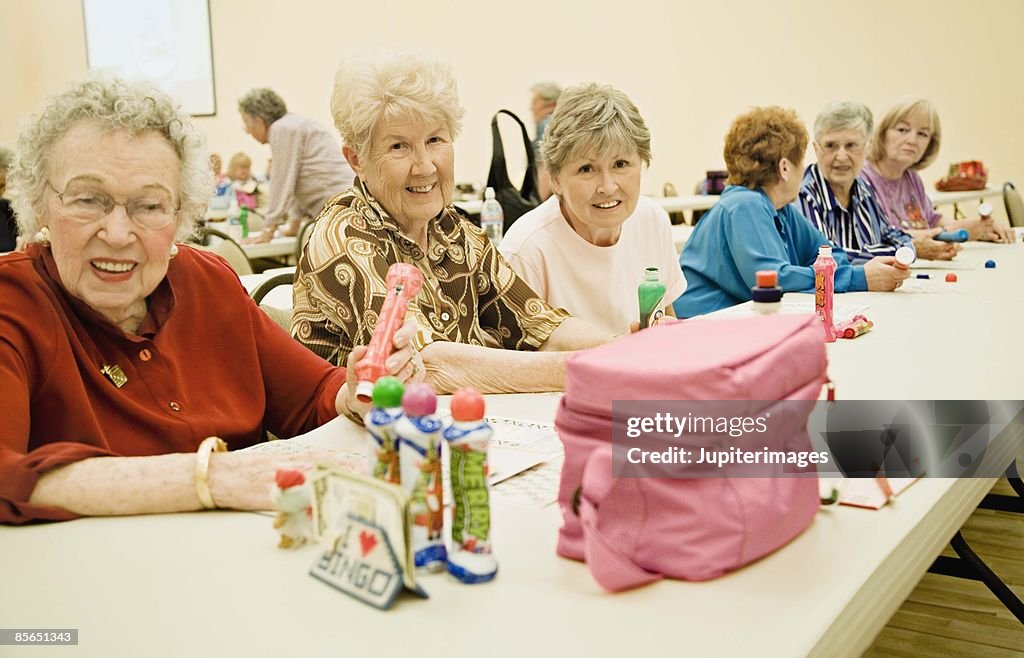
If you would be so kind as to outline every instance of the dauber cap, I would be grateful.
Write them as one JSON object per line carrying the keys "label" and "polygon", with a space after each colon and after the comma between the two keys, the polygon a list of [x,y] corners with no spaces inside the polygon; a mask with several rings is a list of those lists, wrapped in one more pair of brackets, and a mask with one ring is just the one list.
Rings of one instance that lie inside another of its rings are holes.
{"label": "dauber cap", "polygon": [[484,417],[485,407],[485,402],[483,396],[476,389],[470,388],[461,388],[454,393],[451,403],[451,411],[453,419],[457,421],[473,421],[480,420]]}
{"label": "dauber cap", "polygon": [[392,408],[401,406],[405,387],[401,380],[393,376],[384,376],[379,378],[373,388],[372,399],[374,406],[382,408]]}
{"label": "dauber cap", "polygon": [[436,413],[437,403],[437,397],[430,385],[423,383],[412,383],[407,386],[402,401],[402,406],[403,410],[407,416],[422,416]]}
{"label": "dauber cap", "polygon": [[763,288],[771,288],[777,286],[778,278],[778,272],[773,270],[761,270],[756,272],[755,276],[756,278],[756,286]]}

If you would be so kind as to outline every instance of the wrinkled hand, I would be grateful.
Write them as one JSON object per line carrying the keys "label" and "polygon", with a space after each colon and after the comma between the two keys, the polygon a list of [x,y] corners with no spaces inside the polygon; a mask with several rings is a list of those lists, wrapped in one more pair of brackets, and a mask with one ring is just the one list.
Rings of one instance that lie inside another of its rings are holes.
{"label": "wrinkled hand", "polygon": [[1012,243],[1014,240],[1014,234],[1011,228],[996,223],[992,218],[984,219],[980,218],[969,222],[961,222],[967,229],[971,240],[1007,243]]}
{"label": "wrinkled hand", "polygon": [[[393,340],[393,352],[384,363],[387,373],[397,377],[406,384],[423,381],[425,374],[425,369],[422,357],[412,344],[419,328],[415,318],[407,317],[404,323],[395,333]],[[339,415],[347,414],[349,410],[362,416],[370,409],[371,404],[358,401],[356,394],[357,381],[356,366],[365,356],[368,347],[360,346],[353,349],[348,358],[346,385],[339,393],[337,404]]]}
{"label": "wrinkled hand", "polygon": [[936,228],[920,231],[913,231],[912,233],[914,240],[913,244],[919,258],[931,260],[952,260],[963,247],[958,243],[950,243],[933,240],[934,236],[942,232],[943,228]]}
{"label": "wrinkled hand", "polygon": [[895,257],[875,257],[864,265],[865,274],[869,291],[881,291],[890,292],[896,290],[911,273],[909,269],[906,270],[894,267]]}

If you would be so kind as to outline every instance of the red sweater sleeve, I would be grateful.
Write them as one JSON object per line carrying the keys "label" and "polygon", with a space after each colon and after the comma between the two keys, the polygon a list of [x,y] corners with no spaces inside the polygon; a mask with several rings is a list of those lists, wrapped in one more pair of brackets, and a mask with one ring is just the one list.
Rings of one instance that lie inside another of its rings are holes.
{"label": "red sweater sleeve", "polygon": [[0,523],[21,524],[34,520],[44,520],[57,521],[75,519],[76,515],[61,508],[33,505],[28,502],[39,477],[45,472],[66,464],[93,457],[110,456],[110,452],[94,446],[70,442],[59,442],[45,445],[26,454],[11,449],[5,445],[0,446]]}

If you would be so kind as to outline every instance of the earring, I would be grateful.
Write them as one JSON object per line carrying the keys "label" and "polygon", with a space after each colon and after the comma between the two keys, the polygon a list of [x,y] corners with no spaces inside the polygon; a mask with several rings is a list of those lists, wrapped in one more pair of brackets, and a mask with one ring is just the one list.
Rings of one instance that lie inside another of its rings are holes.
{"label": "earring", "polygon": [[50,244],[50,235],[49,230],[47,226],[42,226],[37,232],[34,237],[34,241],[43,245],[46,246]]}
{"label": "earring", "polygon": [[178,255],[179,251],[178,245],[176,243],[172,243],[169,252],[169,258],[172,259]]}

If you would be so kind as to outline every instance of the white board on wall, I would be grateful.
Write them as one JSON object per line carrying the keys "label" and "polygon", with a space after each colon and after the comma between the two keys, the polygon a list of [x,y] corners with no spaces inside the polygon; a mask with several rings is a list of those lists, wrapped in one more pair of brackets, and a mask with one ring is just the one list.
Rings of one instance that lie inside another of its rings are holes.
{"label": "white board on wall", "polygon": [[216,111],[208,0],[82,0],[89,70],[105,70],[128,79],[150,81],[176,98],[189,113],[198,116],[214,115]]}

